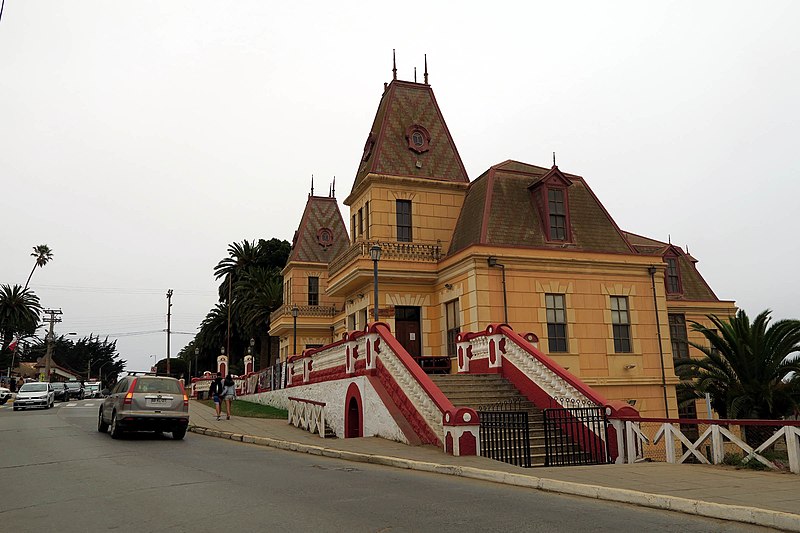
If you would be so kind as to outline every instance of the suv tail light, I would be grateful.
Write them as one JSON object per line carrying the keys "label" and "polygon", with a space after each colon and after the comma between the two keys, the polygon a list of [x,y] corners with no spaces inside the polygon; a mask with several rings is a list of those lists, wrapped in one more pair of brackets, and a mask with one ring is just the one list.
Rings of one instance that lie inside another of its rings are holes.
{"label": "suv tail light", "polygon": [[183,383],[182,381],[179,381],[180,388],[183,395],[183,403],[184,407],[188,407],[189,403],[189,399]]}
{"label": "suv tail light", "polygon": [[134,378],[132,381],[130,386],[125,396],[123,401],[123,405],[131,405],[132,403],[133,391],[135,387],[138,378]]}

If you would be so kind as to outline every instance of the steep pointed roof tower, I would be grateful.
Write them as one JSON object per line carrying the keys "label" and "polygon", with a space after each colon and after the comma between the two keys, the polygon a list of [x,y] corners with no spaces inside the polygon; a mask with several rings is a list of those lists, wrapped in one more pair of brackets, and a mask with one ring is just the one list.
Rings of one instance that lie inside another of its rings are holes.
{"label": "steep pointed roof tower", "polygon": [[386,86],[365,145],[360,165],[351,192],[351,197],[369,174],[419,178],[441,181],[469,183],[467,173],[431,88],[427,83],[414,83],[395,79]]}
{"label": "steep pointed roof tower", "polygon": [[349,246],[346,228],[334,197],[321,197],[309,195],[305,209],[299,226],[294,236],[288,262],[328,263]]}

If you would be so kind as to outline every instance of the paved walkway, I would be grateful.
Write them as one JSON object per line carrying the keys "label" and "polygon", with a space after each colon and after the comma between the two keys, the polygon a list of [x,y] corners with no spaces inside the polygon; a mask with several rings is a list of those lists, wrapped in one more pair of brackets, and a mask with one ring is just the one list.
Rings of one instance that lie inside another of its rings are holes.
{"label": "paved walkway", "polygon": [[432,446],[410,446],[376,437],[352,439],[325,439],[289,425],[285,420],[277,420],[237,417],[216,421],[213,409],[192,399],[190,410],[190,431],[197,433],[283,449],[343,459],[459,476],[549,491],[626,503],[800,532],[800,476],[796,474],[741,470],[720,466],[692,465],[674,465],[666,463],[642,463],[631,465],[615,465],[536,468],[526,469],[480,457],[453,457]]}

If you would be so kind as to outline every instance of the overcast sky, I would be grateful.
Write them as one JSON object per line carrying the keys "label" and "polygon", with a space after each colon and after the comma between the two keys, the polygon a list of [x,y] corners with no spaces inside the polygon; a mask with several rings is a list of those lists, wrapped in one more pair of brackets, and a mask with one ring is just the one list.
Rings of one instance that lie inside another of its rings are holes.
{"label": "overcast sky", "polygon": [[4,198],[0,221],[0,283],[24,285],[33,263],[32,246],[46,243],[54,250],[54,261],[34,273],[31,284],[44,307],[64,310],[55,332],[110,335],[130,369],[144,369],[166,352],[166,290],[173,288],[172,356],[187,343],[216,299],[213,269],[230,242],[274,237],[289,240],[298,225],[314,174],[317,194],[326,195],[334,174],[339,202],[348,195],[384,85],[391,77],[391,52],[396,47],[399,78],[413,81],[415,65],[422,82],[423,53],[428,53],[430,81],[471,180],[506,158],[549,167],[555,150],[561,170],[583,176],[622,229],[685,246],[699,261],[698,268],[719,298],[734,300],[752,315],[771,307],[776,318],[800,318],[798,281],[800,170],[800,31],[800,1],[744,2],[344,2],[29,0],[7,0],[0,24],[0,181]]}

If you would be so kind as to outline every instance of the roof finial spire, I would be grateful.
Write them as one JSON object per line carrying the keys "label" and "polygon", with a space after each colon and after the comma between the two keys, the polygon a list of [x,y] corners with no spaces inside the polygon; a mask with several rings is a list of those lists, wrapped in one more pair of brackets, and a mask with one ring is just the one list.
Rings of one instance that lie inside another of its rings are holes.
{"label": "roof finial spire", "polygon": [[313,174],[312,172],[311,179],[311,192],[310,196],[314,196],[314,179]]}
{"label": "roof finial spire", "polygon": [[414,83],[417,83],[417,68],[415,65],[414,70]]}
{"label": "roof finial spire", "polygon": [[554,150],[553,155],[553,167],[556,167],[556,153]]}
{"label": "roof finial spire", "polygon": [[333,177],[332,190],[331,198],[335,198],[335,174]]}
{"label": "roof finial spire", "polygon": [[671,244],[671,236],[672,235],[668,234],[668,244],[672,245]]}
{"label": "roof finial spire", "polygon": [[397,80],[397,75],[396,60],[396,56],[395,49],[393,49],[393,70],[392,68],[393,76],[393,80]]}
{"label": "roof finial spire", "polygon": [[429,84],[428,78],[427,59],[427,54],[424,54],[424,84],[427,85]]}

